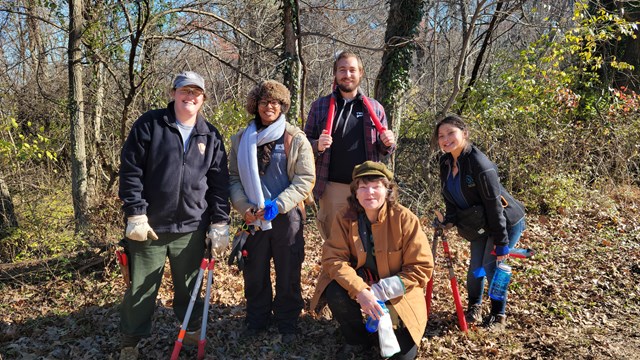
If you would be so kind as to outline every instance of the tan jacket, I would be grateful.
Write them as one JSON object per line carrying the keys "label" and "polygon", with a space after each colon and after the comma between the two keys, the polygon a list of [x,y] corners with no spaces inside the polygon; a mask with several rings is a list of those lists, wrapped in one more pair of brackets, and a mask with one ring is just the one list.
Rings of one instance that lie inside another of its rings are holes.
{"label": "tan jacket", "polygon": [[[409,331],[415,343],[420,345],[427,322],[427,316],[424,289],[433,272],[433,259],[426,235],[422,230],[418,218],[408,209],[400,205],[389,208],[388,204],[382,207],[378,220],[372,227],[377,268],[380,278],[385,278],[396,275],[400,277],[406,289],[405,295],[389,301]],[[364,289],[370,289],[363,279],[356,274],[356,270],[364,265],[366,260],[366,253],[359,235],[357,216],[348,207],[339,212],[333,224],[331,234],[323,246],[322,269],[311,304],[311,309],[316,310],[326,287],[332,280],[336,280],[349,294],[352,299],[356,299],[357,294]]]}
{"label": "tan jacket", "polygon": [[[315,162],[313,152],[304,132],[295,126],[288,123],[286,123],[285,131],[292,135],[291,147],[287,156],[287,171],[288,177],[291,183],[287,188],[278,195],[276,202],[278,206],[279,214],[287,213],[305,199],[312,191],[315,180]],[[244,128],[230,138],[232,145],[229,157],[229,168],[230,196],[233,207],[241,214],[243,214],[254,205],[249,202],[240,179],[237,157],[239,143],[244,130]],[[240,166],[247,166],[247,164],[240,164]]]}

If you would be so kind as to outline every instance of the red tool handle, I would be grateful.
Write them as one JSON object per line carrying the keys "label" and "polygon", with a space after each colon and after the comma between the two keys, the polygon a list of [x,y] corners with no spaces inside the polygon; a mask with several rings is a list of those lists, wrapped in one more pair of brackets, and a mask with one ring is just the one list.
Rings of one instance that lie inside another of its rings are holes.
{"label": "red tool handle", "polygon": [[432,242],[432,250],[431,248],[432,253],[434,268],[432,271],[431,277],[427,285],[425,297],[426,302],[427,314],[428,317],[431,312],[431,305],[432,301],[433,287],[435,272],[436,255],[438,238],[442,235],[442,230],[434,230],[434,236]]}
{"label": "red tool handle", "polygon": [[463,309],[458,290],[456,278],[454,277],[450,279],[451,281],[451,286],[454,298],[455,305],[459,324],[461,331],[466,332],[468,331],[466,320]]}
{"label": "red tool handle", "polygon": [[429,281],[427,285],[425,299],[426,301],[427,315],[428,317],[431,313],[431,305],[433,289],[433,273],[432,276]]}
{"label": "red tool handle", "polygon": [[331,96],[329,104],[329,106],[326,124],[325,129],[328,135],[332,133],[332,127],[333,119],[335,108],[335,97]]}
{"label": "red tool handle", "polygon": [[448,242],[443,236],[442,240],[445,256],[446,254],[450,281],[451,283],[451,289],[453,294],[455,306],[459,324],[461,331],[466,332],[468,330],[465,316],[464,312],[460,298],[458,289],[457,282],[454,271],[451,256],[449,249]]}
{"label": "red tool handle", "polygon": [[127,256],[125,253],[118,250],[116,250],[116,253],[118,261],[121,265],[126,266],[128,265],[128,261]]}
{"label": "red tool handle", "polygon": [[378,133],[382,133],[387,130],[385,127],[383,127],[375,112],[371,103],[367,97],[363,95],[362,98],[363,102],[367,109],[369,113],[371,119],[378,132]]}
{"label": "red tool handle", "polygon": [[200,360],[204,359],[205,353],[206,338],[202,340],[200,340],[198,344],[198,348],[197,359]]}
{"label": "red tool handle", "polygon": [[125,252],[117,250],[115,252],[120,269],[123,276],[123,279],[127,288],[131,287],[130,286],[130,272],[128,264],[128,258]]}
{"label": "red tool handle", "polygon": [[186,329],[180,329],[178,337],[174,344],[174,348],[171,356],[171,360],[178,360],[179,354],[183,344],[183,340],[186,333]]}

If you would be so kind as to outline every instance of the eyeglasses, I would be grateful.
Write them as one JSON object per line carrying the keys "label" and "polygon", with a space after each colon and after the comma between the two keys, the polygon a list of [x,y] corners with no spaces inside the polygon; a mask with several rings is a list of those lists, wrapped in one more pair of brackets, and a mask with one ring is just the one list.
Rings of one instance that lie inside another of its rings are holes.
{"label": "eyeglasses", "polygon": [[191,95],[197,97],[203,94],[204,92],[203,90],[196,88],[184,87],[177,90],[177,92],[181,95],[185,96],[187,95]]}
{"label": "eyeglasses", "polygon": [[281,104],[279,100],[272,100],[268,101],[264,100],[262,100],[258,102],[258,105],[262,107],[266,107],[269,105],[270,105],[275,108],[281,106]]}

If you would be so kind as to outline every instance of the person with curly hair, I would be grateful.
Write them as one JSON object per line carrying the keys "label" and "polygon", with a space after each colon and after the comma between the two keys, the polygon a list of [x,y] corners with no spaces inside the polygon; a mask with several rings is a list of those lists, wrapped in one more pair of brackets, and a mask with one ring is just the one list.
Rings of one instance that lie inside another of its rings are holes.
{"label": "person with curly hair", "polygon": [[338,323],[345,342],[336,354],[336,359],[370,358],[372,346],[375,342],[365,328],[363,315],[379,320],[383,310],[378,301],[383,301],[393,320],[393,331],[400,349],[391,359],[414,359],[426,327],[427,319],[424,289],[432,274],[434,265],[428,241],[417,216],[397,202],[397,186],[393,179],[393,173],[381,162],[367,161],[353,168],[347,207],[338,212],[329,237],[323,244],[322,269],[311,304],[311,309],[318,312],[326,302]]}
{"label": "person with curly hair", "polygon": [[[246,109],[253,117],[247,126],[231,137],[232,148],[230,152],[230,189],[232,205],[243,216],[244,222],[253,229],[243,246],[247,253],[243,274],[245,284],[246,314],[244,336],[254,336],[267,329],[272,319],[276,324],[285,344],[296,339],[298,317],[304,305],[301,290],[301,268],[304,256],[303,222],[304,208],[300,205],[311,192],[315,178],[315,169],[311,147],[303,131],[287,122],[285,115],[290,105],[290,92],[284,85],[274,80],[266,80],[254,87],[247,96]],[[270,271],[270,260],[274,261],[276,282],[273,298]]]}

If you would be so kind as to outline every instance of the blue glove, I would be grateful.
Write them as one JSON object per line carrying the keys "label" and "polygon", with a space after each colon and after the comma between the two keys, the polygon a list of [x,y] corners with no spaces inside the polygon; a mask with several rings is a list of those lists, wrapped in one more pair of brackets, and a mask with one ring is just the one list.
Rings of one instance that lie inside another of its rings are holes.
{"label": "blue glove", "polygon": [[278,207],[276,201],[277,200],[273,200],[267,199],[269,200],[265,200],[264,204],[265,206],[264,211],[265,211],[264,215],[264,219],[268,221],[270,221],[274,219],[278,214]]}
{"label": "blue glove", "polygon": [[497,256],[501,256],[508,255],[510,251],[509,247],[507,246],[495,246],[495,252]]}
{"label": "blue glove", "polygon": [[482,267],[476,268],[478,269],[473,270],[473,274],[477,279],[486,276],[486,272],[484,268],[484,267],[480,266]]}

